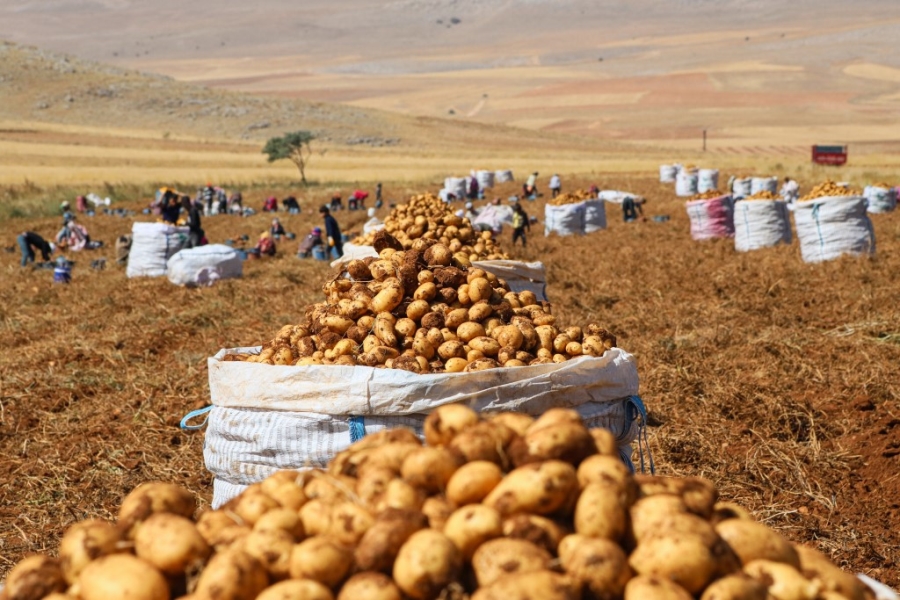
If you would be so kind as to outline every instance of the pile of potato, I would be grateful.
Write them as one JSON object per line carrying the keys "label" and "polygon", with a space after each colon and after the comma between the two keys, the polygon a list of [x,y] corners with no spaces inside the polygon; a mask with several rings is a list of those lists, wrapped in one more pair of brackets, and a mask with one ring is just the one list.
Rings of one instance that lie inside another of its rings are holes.
{"label": "pile of potato", "polygon": [[697,194],[691,197],[688,201],[695,201],[700,200],[715,199],[726,195],[728,195],[718,190],[710,190],[705,192]]}
{"label": "pile of potato", "polygon": [[754,194],[741,199],[744,200],[782,200],[781,196],[778,195],[768,190],[762,190]]}
{"label": "pile of potato", "polygon": [[503,600],[862,600],[874,597],[856,578],[841,571],[818,551],[791,543],[735,505],[719,502],[715,486],[706,479],[633,476],[618,457],[615,439],[607,429],[587,430],[575,410],[553,408],[536,420],[518,412],[482,417],[463,405],[445,405],[429,415],[424,424],[424,445],[410,429],[381,430],[336,455],[325,470],[281,471],[252,486],[219,509],[193,518],[195,500],[181,487],[164,483],[144,483],[125,498],[115,524],[93,519],[73,525],[63,537],[58,558],[28,556],[11,570],[1,600],[170,600],[435,600],[440,599]]}
{"label": "pile of potato", "polygon": [[560,194],[548,201],[548,204],[556,206],[561,206],[569,204],[577,204],[586,200],[596,199],[596,195],[592,195],[589,190],[577,190],[573,192]]}
{"label": "pile of potato", "polygon": [[396,240],[382,231],[374,240],[380,257],[347,262],[340,276],[324,286],[326,301],[308,307],[301,323],[284,326],[272,340],[264,344],[260,354],[228,354],[224,360],[281,365],[343,365],[401,369],[417,373],[456,372],[562,362],[581,356],[601,356],[617,343],[613,335],[595,323],[583,327],[559,327],[547,301],[538,302],[534,292],[511,292],[504,280],[471,265],[463,253],[454,254],[444,243],[418,238],[410,249],[401,250]]}
{"label": "pile of potato", "polygon": [[[456,216],[448,204],[432,194],[424,194],[411,197],[407,202],[394,208],[384,220],[384,230],[398,240],[404,249],[410,249],[414,242],[419,239],[438,241],[448,247],[455,253],[465,253],[470,261],[483,260],[501,260],[510,258],[498,246],[490,231],[481,232],[474,229],[468,219]],[[376,231],[352,240],[355,245],[374,246]]]}
{"label": "pile of potato", "polygon": [[878,183],[876,183],[871,186],[872,187],[888,190],[892,189],[892,187],[894,187],[889,184],[882,182]]}
{"label": "pile of potato", "polygon": [[813,200],[824,197],[845,196],[856,196],[861,195],[861,191],[839,185],[827,179],[826,181],[815,186],[807,194],[800,198],[800,201],[806,201]]}

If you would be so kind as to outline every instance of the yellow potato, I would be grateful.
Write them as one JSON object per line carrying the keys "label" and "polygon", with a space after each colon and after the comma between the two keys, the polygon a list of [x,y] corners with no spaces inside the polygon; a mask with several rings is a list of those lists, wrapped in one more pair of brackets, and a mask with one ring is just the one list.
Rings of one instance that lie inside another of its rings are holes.
{"label": "yellow potato", "polygon": [[442,492],[461,463],[461,457],[447,449],[442,448],[422,447],[409,454],[402,463],[401,472],[403,479],[411,485],[422,489],[430,494]]}
{"label": "yellow potato", "polygon": [[621,598],[625,587],[632,576],[627,557],[623,551],[616,543],[602,539],[596,539],[576,534],[568,536],[561,541],[559,548],[559,555],[562,566],[566,573],[580,581],[595,598]]}
{"label": "yellow potato", "polygon": [[113,598],[127,598],[137,600],[168,600],[170,596],[169,587],[165,579],[159,572],[146,562],[129,554],[112,554],[93,561],[84,568],[78,579],[79,599],[84,600],[109,600]]}
{"label": "yellow potato", "polygon": [[484,327],[479,323],[471,321],[466,321],[457,327],[456,334],[460,340],[466,343],[475,338],[485,335]]}
{"label": "yellow potato", "polygon": [[445,492],[448,500],[457,506],[480,503],[503,478],[503,472],[497,464],[487,461],[476,460],[465,464],[457,469],[452,475],[447,483]]}
{"label": "yellow potato", "polygon": [[441,446],[448,445],[456,435],[468,427],[476,424],[479,420],[478,415],[471,409],[461,404],[448,404],[439,407],[429,414],[424,423],[425,442],[430,446]]}
{"label": "yellow potato", "polygon": [[330,525],[327,531],[327,535],[336,542],[348,546],[353,546],[359,541],[374,522],[374,516],[364,507],[354,501],[342,501],[334,506],[331,512]]}
{"label": "yellow potato", "polygon": [[333,500],[323,500],[315,498],[306,503],[299,511],[299,516],[306,535],[313,536],[324,534],[331,526],[331,516],[333,508]]}
{"label": "yellow potato", "polygon": [[[194,593],[198,598],[216,598],[236,600],[243,598],[256,598],[269,583],[266,570],[258,560],[242,550],[233,548],[213,556],[199,577]],[[123,595],[109,595],[107,599],[115,597],[128,597]]]}
{"label": "yellow potato", "polygon": [[587,536],[607,539],[613,541],[619,541],[623,539],[627,526],[628,504],[629,500],[627,492],[615,484],[599,483],[590,483],[583,489],[575,507],[574,524],[576,532]]}
{"label": "yellow potato", "polygon": [[97,519],[92,519],[74,524],[67,530],[60,543],[59,552],[59,559],[66,581],[70,584],[74,583],[80,573],[87,564],[97,558],[119,551],[118,545],[122,538],[122,531],[110,523]]}
{"label": "yellow potato", "polygon": [[362,537],[354,552],[355,563],[358,568],[365,571],[389,571],[401,547],[409,538],[415,532],[428,527],[428,521],[425,515],[418,511],[392,508],[388,508],[380,513],[373,524]]}
{"label": "yellow potato", "polygon": [[374,512],[379,513],[388,508],[395,508],[409,510],[420,510],[425,500],[425,495],[423,491],[412,486],[401,479],[393,479],[388,484],[383,495],[376,504]]}
{"label": "yellow potato", "polygon": [[295,545],[293,537],[287,532],[280,530],[255,531],[242,540],[241,549],[254,558],[266,569],[272,581],[280,581],[288,578],[292,551]]}
{"label": "yellow potato", "polygon": [[744,572],[754,579],[766,585],[768,593],[774,600],[814,600],[822,589],[822,583],[818,581],[809,581],[794,567],[784,563],[765,560],[754,560],[744,566]]}
{"label": "yellow potato", "polygon": [[743,574],[728,576],[713,582],[704,590],[700,600],[767,600],[768,595],[766,586]]}
{"label": "yellow potato", "polygon": [[218,550],[222,550],[250,532],[251,528],[244,525],[241,519],[228,510],[219,510],[217,511],[208,511],[202,514],[197,522],[197,529],[207,543]]}
{"label": "yellow potato", "polygon": [[479,504],[472,504],[461,508],[453,512],[444,525],[443,532],[458,548],[466,561],[471,560],[475,550],[485,542],[503,536],[501,515],[495,509]]}
{"label": "yellow potato", "polygon": [[402,600],[401,592],[391,578],[381,573],[363,572],[352,576],[342,587],[336,600]]}
{"label": "yellow potato", "polygon": [[843,571],[832,563],[824,554],[810,547],[799,545],[794,546],[799,557],[800,563],[800,570],[807,579],[817,580],[821,582],[824,590],[841,594],[850,600],[864,600],[867,596],[867,588],[861,581],[849,573]]}
{"label": "yellow potato", "polygon": [[309,579],[297,579],[279,582],[267,588],[255,598],[257,600],[335,600],[331,590],[320,583]]}
{"label": "yellow potato", "polygon": [[422,505],[421,510],[428,520],[428,527],[442,532],[447,520],[454,510],[456,508],[444,498],[437,496],[433,496],[426,499]]}
{"label": "yellow potato", "polygon": [[523,514],[519,514],[506,518],[503,523],[503,535],[508,538],[523,539],[530,542],[552,554],[556,553],[560,543],[567,533],[560,525],[549,519],[535,515]]}
{"label": "yellow potato", "polygon": [[545,550],[525,540],[517,539],[500,538],[484,542],[476,549],[472,558],[472,565],[479,586],[488,586],[505,576],[510,574],[544,570],[550,567],[553,557]]}
{"label": "yellow potato", "polygon": [[775,531],[755,521],[740,519],[729,519],[718,523],[715,527],[716,532],[734,551],[744,565],[752,561],[760,559],[788,564],[795,568],[800,568],[800,561],[796,550],[786,539]]}
{"label": "yellow potato", "polygon": [[193,494],[178,485],[160,482],[150,482],[139,485],[127,495],[123,501],[118,514],[118,522],[126,531],[130,537],[133,533],[133,528],[152,514],[159,512],[167,512],[190,518],[196,509],[196,501]]}
{"label": "yellow potato", "polygon": [[576,465],[589,456],[596,452],[596,445],[593,438],[589,432],[580,422],[580,417],[578,422],[562,422],[541,426],[541,420],[536,421],[528,430],[525,436],[509,449],[514,463],[518,466],[525,464],[551,459],[562,460]]}
{"label": "yellow potato", "polygon": [[253,531],[282,531],[290,535],[295,542],[302,540],[305,536],[305,531],[301,520],[297,511],[289,508],[280,508],[271,510],[262,516],[254,525]]}
{"label": "yellow potato", "polygon": [[7,577],[3,591],[10,600],[40,600],[49,594],[56,592],[65,592],[68,586],[60,563],[55,559],[41,555],[32,555],[25,558],[13,567]]}
{"label": "yellow potato", "polygon": [[693,596],[683,588],[672,581],[664,577],[642,575],[632,578],[625,587],[624,600],[693,600]]}
{"label": "yellow potato", "polygon": [[164,573],[170,575],[178,575],[197,568],[203,564],[211,553],[211,549],[192,521],[183,517],[169,513],[156,513],[140,524],[135,533],[135,554]]}
{"label": "yellow potato", "polygon": [[393,578],[403,593],[415,600],[435,600],[450,583],[457,580],[462,566],[461,554],[451,540],[441,533],[432,529],[426,529],[414,533],[401,548],[393,567]]}
{"label": "yellow potato", "polygon": [[289,573],[292,579],[310,579],[317,581],[330,588],[337,586],[347,575],[352,567],[353,559],[352,551],[324,537],[312,537],[294,546],[290,556]]}
{"label": "yellow potato", "polygon": [[256,522],[260,518],[267,512],[280,507],[279,503],[263,492],[262,492],[259,483],[249,487],[239,496],[233,499],[226,504],[227,508],[242,520],[245,525],[252,527]]}
{"label": "yellow potato", "polygon": [[575,469],[570,464],[560,461],[551,460],[541,463],[529,464],[511,471],[491,492],[484,500],[484,504],[498,510],[502,515],[507,516],[519,513],[528,513],[542,515],[552,514],[564,506],[575,495],[577,488],[577,479]]}
{"label": "yellow potato", "polygon": [[710,549],[699,536],[687,535],[674,535],[670,537],[653,537],[640,542],[629,558],[629,565],[638,575],[648,575],[669,578],[692,594],[696,594],[702,591],[718,571],[718,562]]}

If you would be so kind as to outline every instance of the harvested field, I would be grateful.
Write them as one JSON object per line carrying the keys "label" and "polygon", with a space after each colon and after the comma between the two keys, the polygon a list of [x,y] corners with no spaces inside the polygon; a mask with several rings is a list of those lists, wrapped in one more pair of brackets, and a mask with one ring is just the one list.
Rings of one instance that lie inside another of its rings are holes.
{"label": "harvested field", "polygon": [[[794,539],[813,543],[846,568],[897,586],[900,534],[895,526],[900,516],[900,378],[897,367],[900,357],[900,214],[873,215],[879,251],[873,259],[846,259],[819,265],[802,264],[798,244],[738,255],[731,241],[691,242],[684,203],[654,177],[618,175],[594,180],[563,178],[564,190],[591,185],[632,191],[647,197],[646,213],[671,215],[671,221],[623,224],[617,207],[608,204],[610,229],[580,238],[542,237],[542,224],[532,228],[528,248],[511,247],[508,229],[500,238],[514,258],[545,261],[549,280],[548,294],[562,322],[603,322],[618,336],[619,345],[637,355],[644,399],[651,414],[650,443],[659,473],[708,476],[729,498],[749,507],[758,518]],[[297,241],[282,244],[277,259],[245,262],[245,277],[205,289],[177,289],[165,279],[128,280],[114,263],[112,241],[130,230],[130,219],[101,216],[81,219],[94,238],[106,241],[108,249],[76,255],[71,286],[53,285],[50,271],[19,270],[18,253],[0,253],[0,345],[9,349],[0,362],[0,498],[0,575],[28,552],[53,551],[63,530],[72,522],[91,517],[109,517],[130,489],[149,478],[176,482],[194,490],[205,504],[211,499],[211,478],[202,466],[203,433],[184,433],[177,428],[182,415],[209,402],[205,359],[223,347],[251,345],[268,338],[317,297],[330,269],[327,264],[294,259]],[[268,226],[270,215],[247,218],[209,217],[202,224],[213,242],[247,233],[254,240]],[[57,217],[8,220],[0,225],[2,246],[14,246],[16,233],[29,228],[50,237],[60,225]],[[331,194],[324,190],[303,201],[303,215],[279,215],[287,230],[302,235],[320,220],[311,209]],[[365,213],[336,213],[345,230],[360,229]],[[417,189],[385,185],[386,197],[400,197]],[[101,255],[108,259],[106,271],[90,271],[88,263]],[[258,208],[268,189],[245,196],[245,203]],[[530,214],[543,218],[543,201],[524,204]],[[496,195],[515,193],[515,184],[505,184]],[[800,180],[804,189],[817,182]]]}

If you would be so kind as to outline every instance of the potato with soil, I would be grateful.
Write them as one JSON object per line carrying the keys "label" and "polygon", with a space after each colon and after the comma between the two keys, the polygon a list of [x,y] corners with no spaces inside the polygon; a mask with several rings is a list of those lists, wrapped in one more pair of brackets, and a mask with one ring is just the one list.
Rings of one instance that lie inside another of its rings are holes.
{"label": "potato with soil", "polygon": [[131,600],[168,600],[170,596],[169,587],[164,577],[148,563],[130,554],[112,554],[97,559],[86,566],[81,573],[76,584],[79,590],[79,599],[84,600],[109,600],[113,598],[127,598]]}
{"label": "potato with soil", "polygon": [[556,522],[541,516],[526,514],[517,514],[503,520],[503,535],[508,538],[525,540],[547,551],[552,554],[556,554],[561,541],[569,532]]}
{"label": "potato with soil", "polygon": [[734,550],[743,565],[752,561],[761,559],[788,564],[795,568],[800,568],[800,561],[796,550],[784,537],[768,527],[755,521],[740,519],[730,519],[721,522],[715,526],[716,533]]}
{"label": "potato with soil", "polygon": [[269,580],[266,570],[260,562],[244,551],[236,548],[231,548],[212,557],[198,579],[194,594],[199,598],[211,598],[217,600],[242,600],[246,598],[255,598],[269,585]]}
{"label": "potato with soil", "polygon": [[460,404],[449,404],[438,407],[426,417],[423,428],[426,442],[428,446],[438,447],[449,445],[455,436],[467,428],[476,424],[479,420],[478,414],[470,408]]}
{"label": "potato with soil", "polygon": [[241,541],[240,548],[259,562],[269,574],[271,581],[280,581],[288,578],[291,557],[294,545],[294,538],[286,532],[281,530],[266,530],[254,531]]}
{"label": "potato with soil", "polygon": [[414,533],[401,548],[393,567],[393,579],[404,594],[415,600],[434,600],[439,597],[444,589],[458,578],[462,567],[462,557],[460,552],[452,541],[441,533],[431,529],[426,529]]}
{"label": "potato with soil", "polygon": [[354,575],[343,585],[336,600],[402,600],[402,595],[399,589],[392,579],[381,573],[363,572]]}
{"label": "potato with soil", "polygon": [[424,514],[418,511],[389,508],[379,514],[371,527],[365,532],[354,551],[354,559],[358,568],[365,571],[378,571],[389,572],[401,548],[414,533],[429,526],[428,520]]}
{"label": "potato with soil", "polygon": [[401,474],[404,480],[411,485],[421,489],[430,494],[442,492],[455,472],[462,463],[461,456],[444,448],[422,447],[409,454],[401,465]]}
{"label": "potato with soil", "polygon": [[[490,586],[480,588],[471,596],[471,600],[581,600],[581,585],[572,577],[547,570],[538,571],[521,572],[508,575],[500,579]],[[647,600],[651,597],[646,597],[642,600]]]}
{"label": "potato with soil", "polygon": [[187,518],[191,518],[196,510],[196,501],[192,493],[177,485],[161,482],[150,482],[139,485],[127,495],[123,501],[118,514],[118,522],[125,530],[129,537],[133,537],[134,529],[137,524],[146,519],[152,514],[162,512],[172,513]]}
{"label": "potato with soil", "polygon": [[563,539],[559,546],[559,555],[562,566],[566,573],[581,582],[591,598],[598,600],[615,600],[621,597],[628,582],[633,575],[628,565],[628,558],[616,543],[607,540],[586,537],[575,533]]}
{"label": "potato with soil", "polygon": [[744,566],[744,573],[766,586],[769,595],[775,600],[815,600],[822,588],[821,582],[808,581],[797,569],[785,563],[763,560],[754,560]]}
{"label": "potato with soil", "polygon": [[640,542],[629,558],[629,564],[636,574],[662,577],[670,579],[692,594],[696,594],[703,590],[720,569],[717,560],[707,545],[699,536],[687,535],[679,535],[671,537],[654,537]]}
{"label": "potato with soil", "polygon": [[279,582],[267,588],[255,598],[257,600],[335,600],[331,590],[320,583],[309,579],[298,579]]}
{"label": "potato with soil", "polygon": [[583,490],[576,503],[574,517],[574,526],[577,533],[592,537],[601,538],[613,541],[622,541],[628,526],[628,516],[629,502],[628,493],[615,484],[595,483],[590,483]]}
{"label": "potato with soil", "polygon": [[356,502],[347,500],[336,504],[331,511],[330,525],[326,534],[337,543],[347,546],[355,546],[375,521],[374,515],[368,510]]}
{"label": "potato with soil", "polygon": [[156,513],[147,518],[137,529],[134,542],[135,554],[167,575],[180,575],[187,571],[196,569],[205,563],[212,550],[191,520],[169,513]]}
{"label": "potato with soil", "polygon": [[253,532],[266,531],[282,531],[290,535],[295,542],[301,541],[305,536],[305,531],[301,520],[297,511],[287,508],[274,509],[264,514],[255,524],[253,528]]}
{"label": "potato with soil", "polygon": [[564,507],[577,492],[577,479],[574,467],[562,461],[550,460],[540,463],[529,464],[511,471],[485,498],[484,504],[496,509],[504,516],[522,513],[549,515]]}
{"label": "potato with soil", "polygon": [[476,549],[487,541],[501,537],[503,533],[501,516],[495,509],[479,504],[474,504],[460,508],[451,514],[444,526],[443,532],[458,548],[466,561],[471,560]]}
{"label": "potato with soil", "polygon": [[317,581],[330,588],[334,588],[348,575],[353,564],[353,554],[351,550],[339,545],[326,537],[312,537],[293,547],[290,559],[289,574],[292,579],[311,579]]}
{"label": "potato with soil", "polygon": [[472,566],[479,586],[487,586],[510,574],[545,570],[550,568],[553,559],[549,552],[527,541],[519,539],[500,538],[488,541],[478,546],[472,557]]}
{"label": "potato with soil", "polygon": [[454,472],[447,483],[445,493],[448,500],[457,506],[479,503],[498,485],[503,478],[503,472],[497,464],[487,461],[476,460],[463,465]]}
{"label": "potato with soil", "polygon": [[59,552],[60,563],[66,580],[69,584],[73,584],[84,567],[94,559],[120,551],[119,546],[122,539],[122,530],[104,520],[92,519],[74,524],[67,530],[60,543]]}
{"label": "potato with soil", "polygon": [[823,591],[835,592],[844,596],[849,600],[865,600],[868,596],[868,591],[866,587],[860,580],[849,573],[844,572],[836,566],[822,553],[810,547],[799,545],[794,546],[799,558],[801,573],[808,579],[821,581]]}
{"label": "potato with soil", "polygon": [[65,592],[68,586],[60,563],[55,559],[41,555],[33,555],[25,558],[13,567],[6,580],[3,591],[10,600],[40,600],[49,594],[56,592]]}
{"label": "potato with soil", "polygon": [[558,422],[546,424],[542,424],[543,416],[529,427],[524,438],[518,438],[516,442],[510,449],[514,464],[518,466],[525,464],[551,459],[562,460],[577,465],[583,460],[596,452],[596,445],[591,435],[581,422],[579,417],[578,422]]}
{"label": "potato with soil", "polygon": [[767,600],[768,593],[765,585],[743,574],[734,574],[712,582],[704,591],[700,600]]}
{"label": "potato with soil", "polygon": [[631,579],[625,587],[624,600],[693,600],[693,596],[675,582],[665,577],[640,575]]}

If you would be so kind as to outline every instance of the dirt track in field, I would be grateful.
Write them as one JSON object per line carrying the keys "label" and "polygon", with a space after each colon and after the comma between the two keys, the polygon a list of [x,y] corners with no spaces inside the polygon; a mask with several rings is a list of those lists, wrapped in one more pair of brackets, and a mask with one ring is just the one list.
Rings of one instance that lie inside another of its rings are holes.
{"label": "dirt track in field", "polygon": [[[879,251],[873,259],[844,259],[821,265],[803,264],[797,244],[737,255],[731,241],[691,242],[683,203],[665,186],[648,177],[619,175],[608,178],[563,180],[566,187],[591,185],[637,192],[649,197],[648,215],[668,214],[671,221],[624,224],[615,206],[608,204],[609,230],[578,238],[543,238],[540,224],[531,232],[528,248],[508,248],[514,257],[545,262],[554,312],[563,323],[604,322],[638,360],[643,397],[651,413],[650,443],[659,473],[703,475],[714,480],[727,497],[750,507],[756,516],[794,539],[816,544],[843,566],[897,586],[900,435],[900,311],[896,302],[900,275],[900,214],[873,215]],[[202,433],[183,433],[177,426],[182,415],[209,402],[205,359],[221,348],[260,343],[317,299],[330,269],[323,263],[295,260],[296,241],[280,246],[277,259],[245,263],[245,278],[195,290],[174,287],[165,279],[127,280],[113,260],[112,241],[130,229],[131,219],[103,216],[82,219],[94,238],[105,240],[108,249],[76,255],[71,286],[53,285],[51,271],[20,271],[17,253],[0,253],[0,346],[7,349],[0,361],[0,481],[0,574],[30,551],[54,550],[62,531],[77,519],[112,516],[125,493],[140,482],[157,479],[183,483],[207,503],[211,497],[211,478],[202,465]],[[259,214],[253,218],[211,217],[203,221],[212,242],[247,234],[254,240],[270,220]],[[15,234],[26,227],[51,237],[59,226],[58,218],[0,223],[2,246],[15,245]],[[312,209],[325,198],[325,192],[303,200],[304,214],[281,217],[287,229],[301,235],[319,221]],[[360,228],[364,213],[337,213],[344,229]],[[98,256],[107,257],[108,269],[94,272],[87,265]],[[416,190],[385,185],[385,195],[396,198]],[[543,220],[543,202],[526,203],[526,210]],[[258,209],[265,192],[247,199]],[[510,184],[497,192],[504,197],[516,190]]]}

